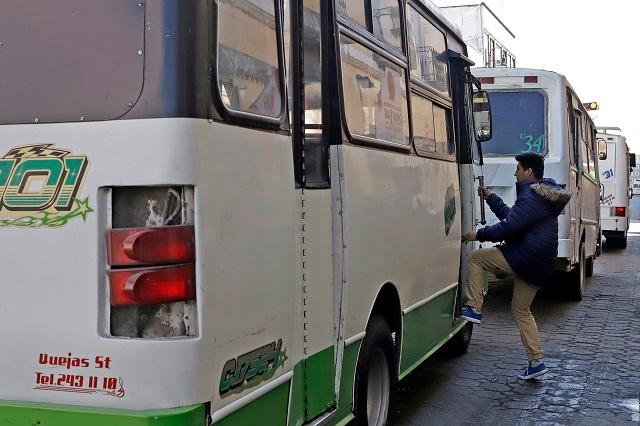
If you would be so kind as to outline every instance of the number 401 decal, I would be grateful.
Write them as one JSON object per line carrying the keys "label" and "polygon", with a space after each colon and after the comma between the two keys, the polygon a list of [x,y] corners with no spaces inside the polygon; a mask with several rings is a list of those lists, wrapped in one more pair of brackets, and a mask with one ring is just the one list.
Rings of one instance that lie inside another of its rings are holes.
{"label": "number 401 decal", "polygon": [[12,149],[0,159],[0,226],[55,227],[65,225],[70,219],[80,216],[86,220],[87,214],[93,210],[89,207],[88,198],[82,199],[76,197],[81,186],[88,167],[88,161],[86,156],[73,155],[68,151],[56,148],[51,144],[41,144],[17,147]]}

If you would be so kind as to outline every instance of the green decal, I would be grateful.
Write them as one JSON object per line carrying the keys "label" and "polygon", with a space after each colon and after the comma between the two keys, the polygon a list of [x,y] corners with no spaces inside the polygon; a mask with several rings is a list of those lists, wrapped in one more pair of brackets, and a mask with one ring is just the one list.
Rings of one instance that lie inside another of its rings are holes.
{"label": "green decal", "polygon": [[455,193],[455,189],[452,183],[447,189],[445,196],[444,212],[445,232],[448,237],[452,225],[455,219],[456,213]]}
{"label": "green decal", "polygon": [[87,214],[93,211],[89,205],[88,197],[82,198],[77,197],[88,167],[88,162],[85,156],[70,155],[70,151],[54,148],[52,144],[41,144],[12,148],[0,161],[0,227],[12,226],[23,227],[58,227],[67,224],[69,220],[79,217],[86,221]]}
{"label": "green decal", "polygon": [[88,163],[86,157],[66,157],[64,160],[65,167],[67,170],[66,176],[60,190],[55,208],[62,211],[67,211],[71,209],[73,201],[78,189],[78,184],[82,179]]}
{"label": "green decal", "polygon": [[282,339],[279,339],[277,343],[273,342],[264,346],[233,359],[228,360],[225,364],[222,372],[219,387],[219,392],[222,397],[241,392],[271,378],[275,373],[278,368],[282,367],[287,359],[286,350],[281,350],[282,346]]}

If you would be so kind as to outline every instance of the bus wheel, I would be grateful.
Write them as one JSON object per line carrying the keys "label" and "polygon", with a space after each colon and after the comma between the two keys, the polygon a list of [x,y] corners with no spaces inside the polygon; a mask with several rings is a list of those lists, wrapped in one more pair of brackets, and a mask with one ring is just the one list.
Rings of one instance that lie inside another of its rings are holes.
{"label": "bus wheel", "polygon": [[473,327],[473,323],[467,321],[467,324],[461,329],[447,342],[443,348],[446,354],[453,356],[459,356],[466,353],[472,337]]}
{"label": "bus wheel", "polygon": [[368,323],[366,334],[363,341],[358,361],[356,373],[355,409],[356,421],[358,425],[381,426],[386,424],[389,411],[389,403],[392,384],[392,378],[395,374],[395,359],[393,342],[388,324],[381,315],[373,315]]}
{"label": "bus wheel", "polygon": [[584,246],[581,242],[580,248],[579,263],[575,265],[573,270],[569,274],[569,285],[568,292],[569,290],[569,295],[572,300],[579,301],[583,299],[586,271],[586,267],[585,251]]}
{"label": "bus wheel", "polygon": [[621,238],[617,241],[617,247],[620,248],[624,249],[627,248],[627,236],[625,236]]}
{"label": "bus wheel", "polygon": [[586,259],[585,272],[586,277],[592,277],[593,275],[594,266],[595,260],[595,256]]}

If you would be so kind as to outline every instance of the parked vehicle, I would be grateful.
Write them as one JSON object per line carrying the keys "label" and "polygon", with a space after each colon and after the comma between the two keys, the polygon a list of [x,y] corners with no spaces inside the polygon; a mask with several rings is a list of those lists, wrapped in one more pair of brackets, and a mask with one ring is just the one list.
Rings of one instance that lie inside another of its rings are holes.
{"label": "parked vehicle", "polygon": [[633,195],[633,189],[629,182],[630,178],[631,168],[635,166],[635,155],[629,153],[625,136],[611,132],[622,132],[619,127],[598,127],[597,139],[598,147],[598,154],[602,192],[600,204],[601,216],[600,220],[602,233],[606,240],[607,244],[613,247],[626,248],[627,244],[627,237],[630,221],[629,200]]}
{"label": "parked vehicle", "polygon": [[2,36],[0,100],[0,216],[2,283],[0,327],[4,350],[0,352],[0,424],[92,424],[258,425],[345,424],[355,417],[360,424],[385,424],[392,383],[406,376],[445,343],[464,352],[472,335],[472,325],[459,318],[461,283],[469,248],[461,246],[461,233],[475,230],[475,203],[479,203],[472,165],[482,163],[473,134],[480,140],[492,135],[488,99],[471,75],[463,39],[430,1],[386,2],[383,9],[363,0],[305,1],[227,0],[159,1],[95,0],[88,7],[75,0],[25,1],[0,3]]}
{"label": "parked vehicle", "polygon": [[634,181],[632,187],[632,196],[635,195],[640,195],[640,181]]}
{"label": "parked vehicle", "polygon": [[[516,165],[514,155],[531,151],[545,156],[545,176],[554,179],[573,194],[571,201],[559,218],[557,268],[562,274],[572,296],[578,300],[582,298],[586,276],[590,276],[597,256],[600,236],[599,221],[599,181],[595,142],[595,125],[564,75],[545,70],[518,68],[495,69],[475,67],[472,71],[489,93],[494,123],[492,140],[483,145],[485,184],[504,199],[507,204],[514,202],[516,197],[513,173]],[[488,225],[499,220],[492,214],[487,214]]]}

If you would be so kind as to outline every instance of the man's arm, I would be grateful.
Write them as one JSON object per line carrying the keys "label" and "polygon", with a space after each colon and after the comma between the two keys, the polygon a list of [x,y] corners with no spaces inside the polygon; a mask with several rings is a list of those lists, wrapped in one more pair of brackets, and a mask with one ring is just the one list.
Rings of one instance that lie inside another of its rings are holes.
{"label": "man's arm", "polygon": [[515,205],[509,211],[505,218],[496,224],[482,228],[477,231],[476,240],[481,241],[501,242],[508,239],[523,232],[542,218],[548,215],[548,207],[540,203],[536,203],[535,197],[530,195],[517,198]]}
{"label": "man's arm", "polygon": [[489,206],[492,212],[496,215],[499,220],[505,219],[511,210],[511,208],[507,206],[499,196],[495,193],[491,193],[486,199],[487,203]]}

